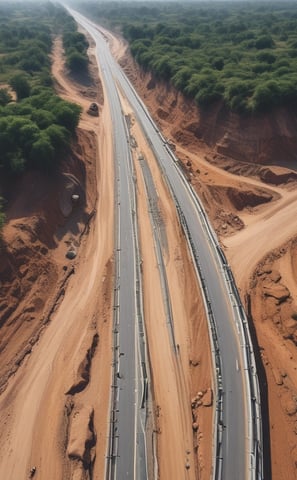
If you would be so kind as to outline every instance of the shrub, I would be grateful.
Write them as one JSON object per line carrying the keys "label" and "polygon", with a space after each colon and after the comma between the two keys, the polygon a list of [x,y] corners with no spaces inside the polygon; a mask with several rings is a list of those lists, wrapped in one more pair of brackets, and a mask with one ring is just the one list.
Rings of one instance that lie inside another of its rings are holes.
{"label": "shrub", "polygon": [[12,89],[16,92],[17,97],[18,101],[29,96],[30,94],[31,87],[29,82],[27,76],[21,73],[15,75],[10,79],[9,83]]}
{"label": "shrub", "polygon": [[0,106],[4,106],[8,104],[12,99],[12,97],[9,92],[7,88],[0,88]]}
{"label": "shrub", "polygon": [[275,44],[271,36],[269,35],[261,35],[255,42],[255,46],[258,50],[259,49],[273,48]]}
{"label": "shrub", "polygon": [[70,53],[67,58],[67,65],[71,72],[74,73],[78,73],[82,71],[86,71],[88,66],[88,58],[80,52],[75,51],[71,53]]}
{"label": "shrub", "polygon": [[51,143],[54,147],[56,151],[60,151],[64,149],[68,146],[70,136],[68,131],[65,127],[58,125],[54,124],[56,125],[50,125],[44,132],[48,138],[49,138]]}
{"label": "shrub", "polygon": [[41,134],[38,139],[33,143],[30,154],[30,159],[34,167],[43,171],[48,172],[53,170],[55,157],[55,152],[54,148],[49,139],[45,134]]}
{"label": "shrub", "polygon": [[264,51],[260,53],[259,53],[256,58],[261,62],[265,62],[269,64],[271,64],[275,62],[276,60],[276,56],[270,52],[268,51]]}
{"label": "shrub", "polygon": [[31,114],[31,118],[37,125],[40,129],[44,129],[48,127],[54,123],[55,122],[55,118],[54,114],[49,111],[40,109],[34,109]]}
{"label": "shrub", "polygon": [[262,110],[266,110],[270,108],[279,104],[280,98],[280,89],[279,85],[276,81],[272,80],[268,80],[268,81],[258,84],[256,88],[252,98],[252,102],[253,110],[259,111]]}
{"label": "shrub", "polygon": [[230,83],[227,87],[224,94],[224,99],[231,109],[240,113],[246,112],[248,109],[248,99],[251,94],[253,90],[253,84],[251,81],[236,79]]}
{"label": "shrub", "polygon": [[81,111],[81,107],[75,104],[66,104],[62,102],[56,106],[53,112],[56,118],[56,123],[67,128],[70,132],[74,133],[75,130],[78,125]]}

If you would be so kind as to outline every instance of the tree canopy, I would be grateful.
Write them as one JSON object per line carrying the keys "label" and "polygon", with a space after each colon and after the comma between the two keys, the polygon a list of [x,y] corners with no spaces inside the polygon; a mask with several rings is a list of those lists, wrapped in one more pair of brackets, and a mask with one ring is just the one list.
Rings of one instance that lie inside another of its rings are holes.
{"label": "tree canopy", "polygon": [[[69,45],[83,57],[83,62],[87,62],[85,57],[87,42],[84,36],[76,31],[77,27],[73,19],[62,6],[52,3],[29,2],[0,3],[0,163],[0,179],[20,175],[28,169],[37,169],[46,174],[53,173],[68,150],[80,118],[81,108],[58,97],[53,90],[52,85],[50,57],[53,34],[65,34]],[[0,232],[4,222],[3,203],[0,195]],[[15,101],[11,93],[15,93]]]}
{"label": "tree canopy", "polygon": [[85,13],[117,30],[120,28],[130,45],[132,55],[145,70],[150,71],[158,78],[168,81],[184,94],[191,97],[204,108],[211,103],[220,99],[232,110],[242,114],[255,113],[282,105],[289,105],[291,109],[297,107],[297,4],[293,2],[237,2],[159,2],[146,3],[140,2],[109,2],[97,4],[89,2],[80,3],[80,7]]}

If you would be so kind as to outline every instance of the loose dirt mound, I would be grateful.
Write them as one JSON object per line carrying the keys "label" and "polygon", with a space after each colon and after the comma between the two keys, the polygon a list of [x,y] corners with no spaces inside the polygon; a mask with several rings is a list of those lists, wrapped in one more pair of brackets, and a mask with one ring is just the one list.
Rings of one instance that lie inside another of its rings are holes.
{"label": "loose dirt mound", "polygon": [[277,185],[286,184],[291,181],[296,181],[297,179],[297,175],[296,173],[284,168],[276,167],[271,167],[269,168],[262,168],[260,174],[260,178],[263,182],[272,184]]}
{"label": "loose dirt mound", "polygon": [[85,356],[79,364],[77,373],[75,381],[70,388],[65,394],[73,395],[78,393],[85,389],[89,382],[90,378],[90,372],[92,359],[94,355],[96,348],[98,344],[98,340],[99,338],[97,333],[93,336],[91,345],[88,349]]}
{"label": "loose dirt mound", "polygon": [[297,178],[297,173],[287,168],[280,166],[270,166],[264,167],[259,164],[255,164],[236,160],[226,156],[215,153],[206,156],[207,161],[227,171],[236,175],[241,175],[247,177],[254,177],[265,183],[278,186],[279,185],[286,185],[296,182]]}
{"label": "loose dirt mound", "polygon": [[[253,298],[257,295],[258,301],[261,300],[261,315],[262,321],[268,322],[272,322],[284,339],[291,339],[297,346],[297,306],[294,301],[296,288],[293,284],[286,285],[287,279],[283,278],[278,268],[284,268],[285,262],[292,255],[291,260],[296,263],[296,252],[297,254],[296,240],[289,245],[269,254],[265,261],[264,265],[259,266],[253,280],[253,285],[255,290],[252,294]],[[290,288],[294,288],[291,293]]]}
{"label": "loose dirt mound", "polygon": [[271,201],[273,197],[272,194],[267,192],[258,190],[254,191],[250,190],[246,191],[241,190],[237,188],[227,187],[226,193],[229,199],[236,209],[237,210],[242,210],[246,207],[254,207],[261,204],[266,203]]}

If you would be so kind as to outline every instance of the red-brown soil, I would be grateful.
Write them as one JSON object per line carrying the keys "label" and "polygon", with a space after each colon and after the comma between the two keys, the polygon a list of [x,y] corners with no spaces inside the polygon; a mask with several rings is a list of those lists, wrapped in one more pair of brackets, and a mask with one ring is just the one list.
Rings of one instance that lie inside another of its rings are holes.
{"label": "red-brown soil", "polygon": [[[1,379],[0,388],[4,386],[8,378],[21,363],[25,355],[30,352],[42,329],[50,319],[52,308],[60,299],[62,289],[66,286],[68,278],[72,274],[74,262],[68,260],[65,255],[71,244],[78,250],[81,238],[93,214],[96,195],[93,179],[94,172],[88,160],[92,155],[92,146],[94,141],[92,134],[78,130],[77,139],[73,142],[72,153],[62,163],[58,172],[49,177],[37,172],[29,172],[15,182],[10,181],[9,188],[5,188],[4,195],[8,203],[6,211],[7,222],[4,228],[0,264],[1,285],[0,296],[1,325],[0,362]],[[78,206],[71,203],[71,194],[79,194]]]}

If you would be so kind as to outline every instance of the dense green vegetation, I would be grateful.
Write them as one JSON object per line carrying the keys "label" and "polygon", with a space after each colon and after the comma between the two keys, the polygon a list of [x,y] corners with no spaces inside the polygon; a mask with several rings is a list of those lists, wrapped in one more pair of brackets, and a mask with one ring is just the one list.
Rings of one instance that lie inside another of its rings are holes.
{"label": "dense green vegetation", "polygon": [[[71,139],[78,124],[81,110],[79,106],[65,101],[55,95],[52,85],[49,54],[51,54],[53,34],[63,34],[66,47],[67,60],[71,69],[71,55],[79,50],[84,55],[86,50],[87,44],[82,34],[77,33],[74,21],[61,6],[50,3],[37,3],[19,2],[15,4],[1,3],[0,8],[0,177],[20,174],[29,169],[38,169],[46,173],[53,172],[69,147]],[[0,231],[4,220],[2,201],[0,196]],[[17,99],[13,101],[13,93]]]}
{"label": "dense green vegetation", "polygon": [[74,133],[79,120],[80,107],[74,104],[67,103],[55,95],[49,87],[35,87],[29,96],[18,103],[10,103],[4,107],[0,108],[0,168],[9,173],[22,173],[25,169],[33,167],[48,172],[54,169],[60,158],[60,154],[64,152],[69,143],[70,135]]}
{"label": "dense green vegetation", "polygon": [[297,101],[297,4],[292,2],[249,2],[173,3],[169,2],[129,3],[108,2],[99,4],[85,2],[79,6],[86,13],[102,22],[108,21],[112,28],[120,28],[130,43],[132,54],[142,67],[153,72],[157,78],[171,82],[178,90],[195,99],[200,106],[205,107],[217,100],[223,100],[231,110],[243,113],[251,113],[265,111],[280,105],[288,105],[296,109]]}
{"label": "dense green vegetation", "polygon": [[88,43],[84,35],[77,31],[77,26],[73,18],[70,18],[65,29],[64,27],[63,42],[66,56],[66,60],[68,67],[72,73],[82,72],[88,70],[88,58],[87,53]]}

